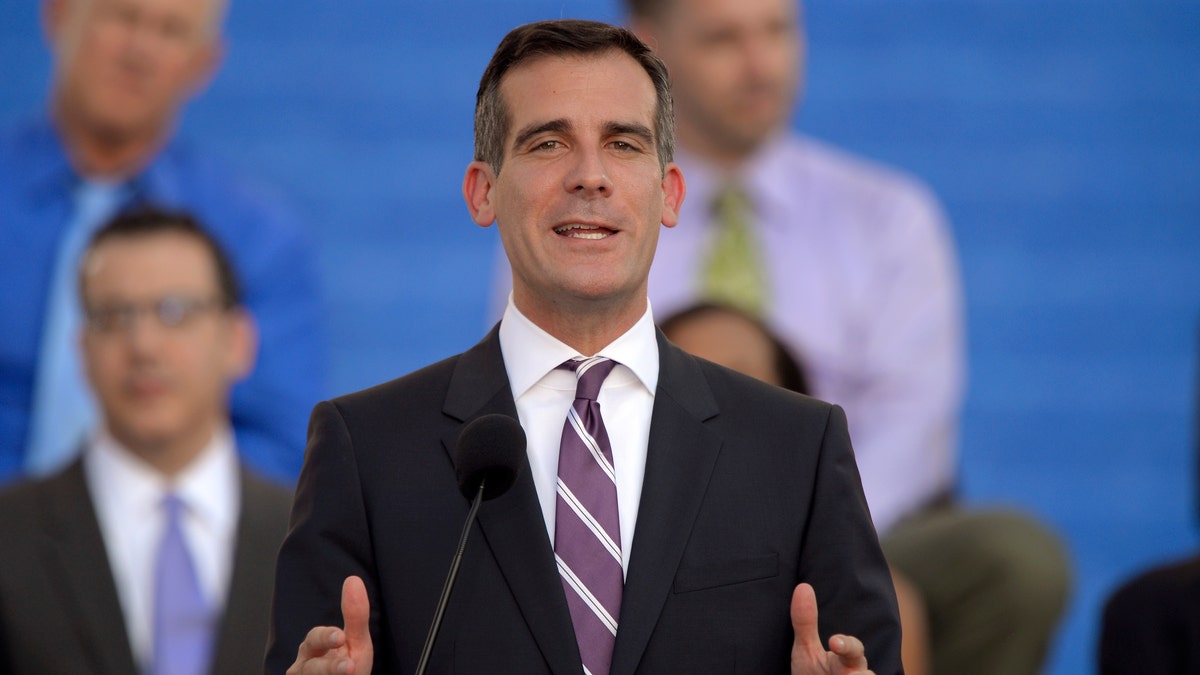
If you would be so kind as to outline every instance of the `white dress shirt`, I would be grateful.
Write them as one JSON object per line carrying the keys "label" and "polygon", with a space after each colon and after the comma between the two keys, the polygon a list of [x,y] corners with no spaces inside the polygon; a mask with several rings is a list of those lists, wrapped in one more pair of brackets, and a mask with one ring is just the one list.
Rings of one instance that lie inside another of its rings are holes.
{"label": "white dress shirt", "polygon": [[[521,424],[527,436],[527,454],[550,541],[554,542],[558,459],[562,434],[568,411],[575,399],[576,377],[572,371],[556,369],[564,362],[581,354],[534,324],[513,305],[510,298],[499,329],[500,346]],[[645,468],[651,417],[659,370],[659,358],[655,328],[651,311],[648,305],[646,312],[631,329],[597,353],[619,363],[603,382],[598,401],[612,447],[617,489],[623,569],[627,574]]]}
{"label": "white dress shirt", "polygon": [[101,429],[93,437],[83,457],[85,474],[107,551],[135,660],[143,666],[151,662],[153,647],[153,590],[158,550],[167,520],[161,501],[169,491],[177,495],[185,505],[182,528],[204,596],[217,613],[223,610],[231,576],[240,501],[240,474],[232,433],[227,429],[219,430],[198,457],[171,481],[121,446],[109,433]]}

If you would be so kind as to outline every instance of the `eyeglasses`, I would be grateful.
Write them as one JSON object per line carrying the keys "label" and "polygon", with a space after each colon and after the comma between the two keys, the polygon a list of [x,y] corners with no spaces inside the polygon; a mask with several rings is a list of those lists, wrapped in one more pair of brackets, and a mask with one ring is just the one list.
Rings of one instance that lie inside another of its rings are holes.
{"label": "eyeglasses", "polygon": [[183,329],[203,314],[215,310],[227,308],[219,298],[199,298],[181,295],[172,295],[153,301],[138,303],[114,303],[94,305],[86,308],[85,315],[87,328],[95,333],[108,334],[130,331],[134,326],[138,317],[144,313],[153,315],[161,326],[170,329]]}

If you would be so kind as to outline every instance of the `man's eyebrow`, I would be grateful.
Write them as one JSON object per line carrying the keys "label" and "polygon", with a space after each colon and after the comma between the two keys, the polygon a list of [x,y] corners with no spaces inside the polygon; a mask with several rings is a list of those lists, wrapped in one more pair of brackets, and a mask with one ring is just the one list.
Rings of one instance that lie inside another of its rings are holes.
{"label": "man's eyebrow", "polygon": [[648,145],[654,145],[654,134],[650,128],[640,123],[630,123],[614,122],[606,125],[605,129],[608,135],[625,135],[634,136]]}
{"label": "man's eyebrow", "polygon": [[532,138],[542,133],[551,132],[562,133],[568,131],[571,127],[570,123],[564,119],[557,119],[546,122],[531,124],[518,131],[512,144],[512,149],[516,149],[522,146]]}

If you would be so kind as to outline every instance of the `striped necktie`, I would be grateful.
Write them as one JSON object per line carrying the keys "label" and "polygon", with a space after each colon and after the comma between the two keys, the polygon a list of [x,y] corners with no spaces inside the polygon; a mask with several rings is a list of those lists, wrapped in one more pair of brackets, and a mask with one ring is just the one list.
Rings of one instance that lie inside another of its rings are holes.
{"label": "striped necktie", "polygon": [[617,363],[601,356],[565,362],[560,368],[574,370],[577,378],[577,392],[563,429],[559,458],[556,506],[555,554],[585,671],[591,675],[607,675],[610,669],[623,589],[622,553],[613,454],[597,400],[603,381]]}

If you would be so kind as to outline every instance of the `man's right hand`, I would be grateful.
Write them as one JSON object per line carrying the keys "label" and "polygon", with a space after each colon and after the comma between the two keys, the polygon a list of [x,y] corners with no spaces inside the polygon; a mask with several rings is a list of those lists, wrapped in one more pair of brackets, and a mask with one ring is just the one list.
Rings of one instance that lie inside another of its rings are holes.
{"label": "man's right hand", "polygon": [[373,647],[369,630],[369,601],[363,581],[358,576],[349,576],[343,584],[341,604],[344,628],[322,626],[311,629],[298,649],[297,659],[287,671],[287,675],[370,675],[373,663]]}

